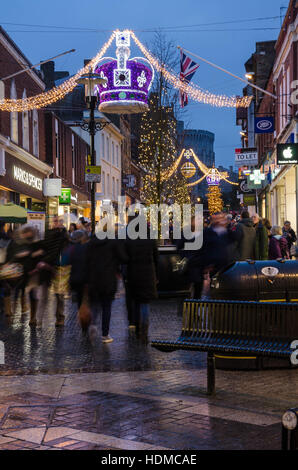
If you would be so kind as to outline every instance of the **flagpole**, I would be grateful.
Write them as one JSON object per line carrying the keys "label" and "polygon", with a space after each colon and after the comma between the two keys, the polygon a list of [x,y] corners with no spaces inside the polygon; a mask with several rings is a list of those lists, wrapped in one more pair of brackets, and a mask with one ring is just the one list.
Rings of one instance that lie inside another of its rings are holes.
{"label": "flagpole", "polygon": [[264,93],[270,96],[275,99],[277,99],[277,96],[273,94],[242,78],[217,65],[193,53],[192,52],[185,49],[180,46],[177,46],[178,49],[182,50],[195,57],[199,59],[213,67],[218,69],[231,76]]}

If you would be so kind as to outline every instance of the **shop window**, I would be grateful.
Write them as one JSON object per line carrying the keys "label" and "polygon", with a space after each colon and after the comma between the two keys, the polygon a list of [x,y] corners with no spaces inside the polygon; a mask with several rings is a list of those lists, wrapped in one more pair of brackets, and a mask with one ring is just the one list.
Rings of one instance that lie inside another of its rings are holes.
{"label": "shop window", "polygon": [[5,159],[5,152],[4,148],[0,148],[0,176],[4,176],[6,174]]}
{"label": "shop window", "polygon": [[33,109],[32,116],[33,136],[33,155],[37,157],[39,157],[39,144],[38,125],[38,111],[35,109]]}
{"label": "shop window", "polygon": [[[28,111],[23,111],[22,114],[22,134],[23,140],[22,145],[25,150],[29,151],[29,115]],[[24,89],[23,95],[23,99],[26,99],[27,95],[26,94],[26,89]]]}
{"label": "shop window", "polygon": [[[10,114],[11,128],[11,140],[17,144],[18,144],[18,112],[11,112]],[[11,83],[11,91],[10,95],[11,99],[17,99],[17,94],[16,87],[14,79],[13,79]]]}

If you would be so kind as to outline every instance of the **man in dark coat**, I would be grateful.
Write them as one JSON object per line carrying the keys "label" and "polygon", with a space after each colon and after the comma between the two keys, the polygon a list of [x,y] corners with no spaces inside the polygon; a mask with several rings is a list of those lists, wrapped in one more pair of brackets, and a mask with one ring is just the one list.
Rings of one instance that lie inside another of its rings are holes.
{"label": "man in dark coat", "polygon": [[110,323],[112,302],[114,299],[118,284],[117,274],[120,269],[120,265],[127,263],[128,259],[123,241],[105,238],[101,240],[94,236],[87,245],[86,254],[86,264],[87,268],[86,283],[88,287],[88,295],[92,313],[92,324],[89,331],[91,339],[96,333],[96,325],[100,306],[102,310],[102,342],[107,343],[114,341],[109,335],[109,329]]}
{"label": "man in dark coat", "polygon": [[126,242],[126,248],[128,256],[127,280],[131,297],[133,302],[132,315],[132,320],[136,327],[136,334],[140,333],[146,338],[149,325],[149,302],[158,297],[157,290],[157,278],[158,256],[158,251],[156,241],[148,239],[140,239],[132,240],[128,239]]}
{"label": "man in dark coat", "polygon": [[233,236],[236,242],[236,261],[244,261],[248,259],[254,259],[255,253],[256,235],[256,231],[252,220],[249,215],[248,211],[242,211],[241,218],[236,227],[235,231],[233,232]]}
{"label": "man in dark coat", "polygon": [[255,249],[255,254],[254,259],[257,260],[268,260],[268,255],[269,243],[268,234],[267,230],[258,214],[253,214],[252,218],[256,232]]}

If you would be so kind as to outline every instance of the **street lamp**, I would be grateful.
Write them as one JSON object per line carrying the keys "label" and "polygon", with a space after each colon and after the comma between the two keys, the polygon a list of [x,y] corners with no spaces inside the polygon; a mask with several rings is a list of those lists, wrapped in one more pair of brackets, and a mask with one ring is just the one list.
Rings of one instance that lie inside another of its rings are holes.
{"label": "street lamp", "polygon": [[[95,121],[94,114],[98,99],[95,86],[106,83],[106,79],[102,78],[99,74],[93,73],[90,68],[89,73],[82,75],[77,81],[78,84],[83,84],[85,87],[85,98],[88,110],[90,108],[90,116],[89,121],[81,125],[83,129],[89,132],[90,136],[90,154],[91,160],[90,162],[92,166],[96,165],[95,157],[94,138],[96,132],[102,130],[108,123],[107,121],[99,123]],[[91,221],[92,235],[95,231],[95,184],[97,183],[91,182]]]}

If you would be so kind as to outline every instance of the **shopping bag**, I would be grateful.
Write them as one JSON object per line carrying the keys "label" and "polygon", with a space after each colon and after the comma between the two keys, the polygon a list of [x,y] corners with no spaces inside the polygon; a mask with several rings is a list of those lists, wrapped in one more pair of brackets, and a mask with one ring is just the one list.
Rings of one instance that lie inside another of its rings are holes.
{"label": "shopping bag", "polygon": [[91,311],[89,305],[85,299],[81,305],[78,312],[78,319],[80,324],[83,331],[86,331],[88,328],[91,322]]}
{"label": "shopping bag", "polygon": [[52,288],[54,293],[57,294],[67,294],[69,290],[69,283],[71,270],[71,266],[57,266],[55,271],[55,275],[52,284]]}

